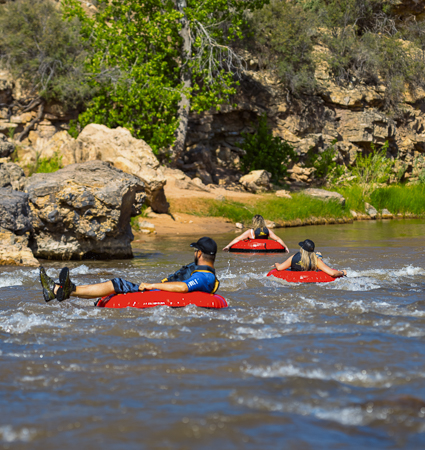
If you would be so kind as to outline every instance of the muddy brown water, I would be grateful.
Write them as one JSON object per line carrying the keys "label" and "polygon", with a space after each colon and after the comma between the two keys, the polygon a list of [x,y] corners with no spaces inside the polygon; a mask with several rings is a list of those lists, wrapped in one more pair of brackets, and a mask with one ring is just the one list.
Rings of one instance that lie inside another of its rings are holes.
{"label": "muddy brown water", "polygon": [[[229,309],[209,310],[195,307],[110,310],[95,308],[89,300],[43,303],[36,269],[4,267],[0,269],[0,448],[23,449],[237,449],[414,449],[425,448],[425,220],[362,222],[353,224],[276,230],[293,251],[301,239],[312,238],[331,267],[348,269],[348,277],[329,284],[296,285],[265,277],[271,264],[284,258],[274,255],[218,254],[217,266],[221,285],[220,293],[229,301]],[[80,284],[107,280],[119,275],[133,281],[156,281],[193,259],[189,237],[145,238],[132,261],[69,263],[73,280]],[[62,263],[45,262],[49,275],[56,276]],[[235,235],[214,236],[222,248]]]}

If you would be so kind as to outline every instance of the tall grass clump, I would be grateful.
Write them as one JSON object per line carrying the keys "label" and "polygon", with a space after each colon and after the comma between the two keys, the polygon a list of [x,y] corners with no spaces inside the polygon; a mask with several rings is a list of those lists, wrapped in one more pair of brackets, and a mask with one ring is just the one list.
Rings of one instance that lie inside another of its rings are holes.
{"label": "tall grass clump", "polygon": [[416,185],[405,186],[401,185],[382,188],[375,190],[371,195],[371,201],[375,208],[381,210],[385,208],[394,214],[402,214],[411,213],[417,215],[425,215],[425,184],[414,184]]}
{"label": "tall grass clump", "polygon": [[345,207],[347,211],[353,210],[354,211],[364,211],[364,200],[362,187],[356,184],[352,185],[346,186],[338,186],[332,189],[333,190],[339,193],[344,197],[346,201],[345,203]]}
{"label": "tall grass clump", "polygon": [[210,216],[227,218],[234,222],[243,222],[248,225],[255,214],[260,214],[267,219],[278,222],[285,221],[290,221],[298,219],[307,219],[312,217],[323,218],[341,218],[348,215],[348,210],[336,201],[324,201],[306,196],[302,194],[293,194],[293,199],[287,199],[275,198],[269,199],[265,197],[255,203],[248,206],[239,202],[228,201],[222,202],[214,200],[207,200],[209,207],[205,210],[204,214]]}

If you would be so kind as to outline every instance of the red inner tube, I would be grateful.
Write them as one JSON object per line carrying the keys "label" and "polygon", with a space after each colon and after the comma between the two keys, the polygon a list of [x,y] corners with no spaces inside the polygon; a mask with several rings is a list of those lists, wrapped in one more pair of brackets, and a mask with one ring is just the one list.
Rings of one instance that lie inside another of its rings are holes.
{"label": "red inner tube", "polygon": [[146,291],[124,294],[116,294],[105,297],[98,301],[94,306],[109,308],[124,308],[128,307],[143,308],[148,308],[158,306],[182,307],[193,304],[199,307],[219,309],[228,307],[227,301],[221,296],[217,294],[210,294],[202,292],[180,293],[161,291]]}
{"label": "red inner tube", "polygon": [[276,269],[272,269],[266,276],[273,276],[287,281],[289,282],[304,283],[333,282],[336,278],[332,277],[324,272],[322,271],[297,271],[285,270],[279,271]]}
{"label": "red inner tube", "polygon": [[230,247],[229,252],[247,253],[285,253],[285,248],[279,242],[269,239],[246,239],[236,243]]}

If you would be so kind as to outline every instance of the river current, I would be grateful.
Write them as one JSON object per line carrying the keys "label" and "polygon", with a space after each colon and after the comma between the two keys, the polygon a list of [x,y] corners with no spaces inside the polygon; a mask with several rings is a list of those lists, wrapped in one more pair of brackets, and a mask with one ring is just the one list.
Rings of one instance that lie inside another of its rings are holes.
{"label": "river current", "polygon": [[[219,292],[229,301],[228,309],[210,310],[194,307],[109,310],[94,307],[91,299],[44,303],[38,279],[38,269],[0,267],[0,447],[7,449],[206,449],[425,449],[425,220],[399,220],[274,230],[294,253],[300,240],[312,239],[331,267],[348,269],[348,277],[324,284],[292,284],[265,276],[274,262],[285,260],[285,256],[218,253],[216,266],[221,285]],[[202,236],[147,237],[134,244],[135,259],[127,261],[89,261],[68,263],[74,283],[81,284],[99,282],[120,276],[135,282],[158,281],[194,258],[189,244]],[[49,275],[56,277],[63,263],[43,261]],[[221,249],[236,235],[213,236]]]}

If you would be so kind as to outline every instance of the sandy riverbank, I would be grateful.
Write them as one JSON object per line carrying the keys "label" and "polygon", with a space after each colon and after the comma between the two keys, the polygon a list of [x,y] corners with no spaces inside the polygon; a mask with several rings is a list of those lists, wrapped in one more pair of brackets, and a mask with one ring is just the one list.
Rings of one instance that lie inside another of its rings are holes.
{"label": "sandy riverbank", "polygon": [[[204,191],[180,189],[173,186],[165,185],[165,191],[166,197],[170,204],[170,214],[153,215],[145,220],[155,225],[155,229],[158,235],[165,235],[169,234],[182,235],[218,234],[231,232],[236,230],[235,225],[228,219],[217,217],[199,217],[195,215],[198,208],[197,199],[215,199],[222,196],[230,200],[248,204],[260,198],[260,195],[243,192],[236,192],[219,188],[208,192]],[[184,209],[187,213],[176,212]],[[135,232],[136,239],[141,233]],[[192,210],[194,214],[189,214]]]}

